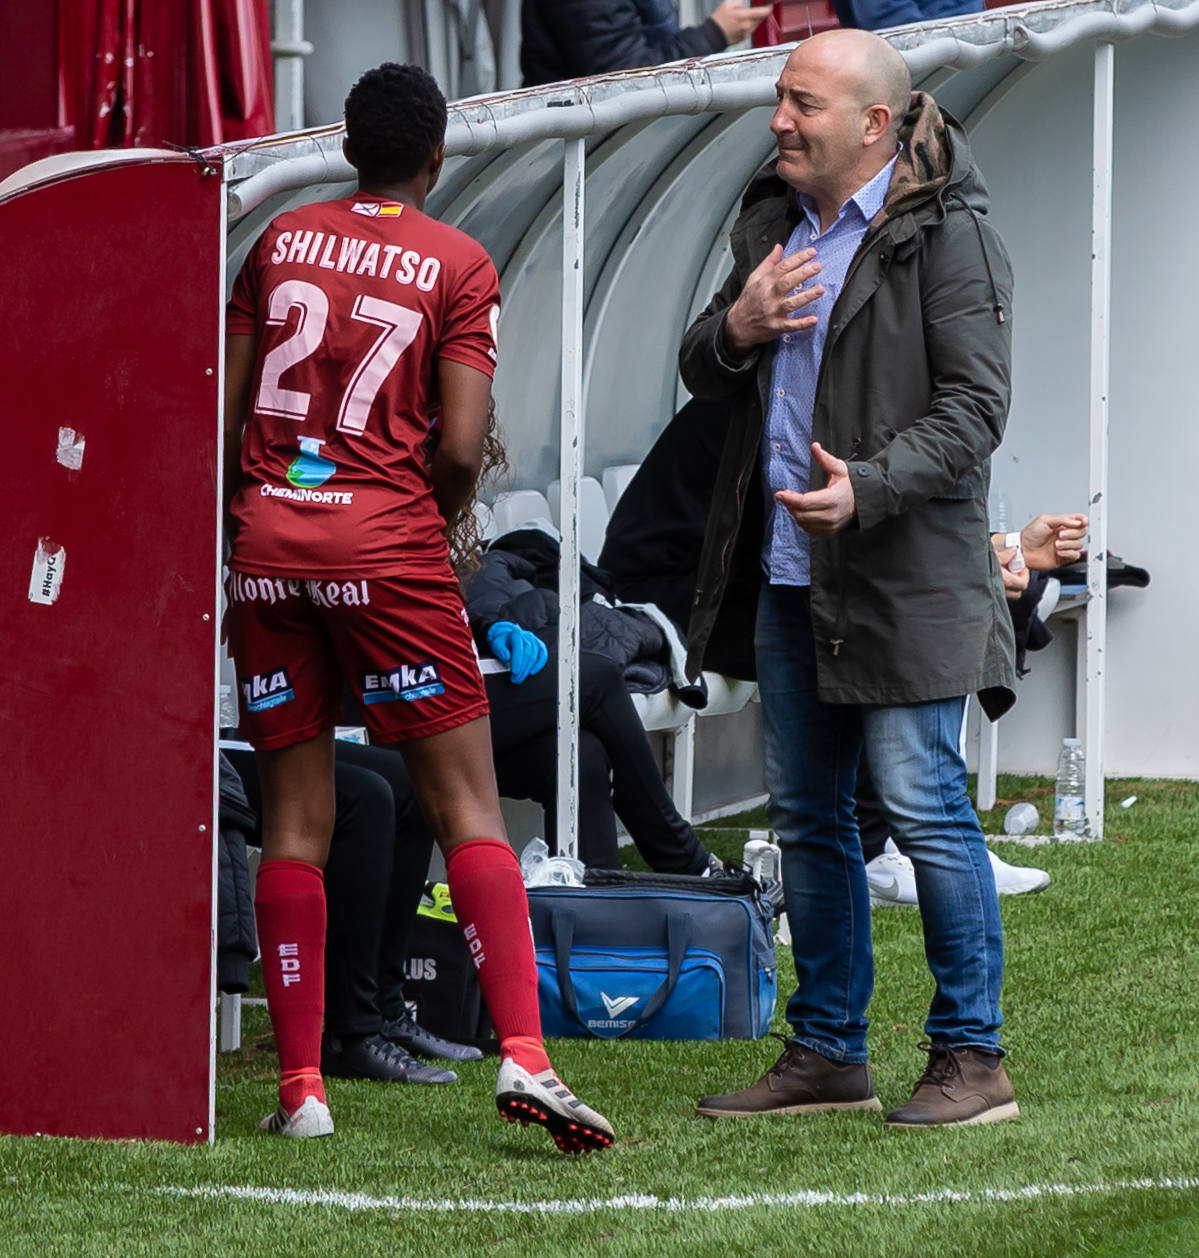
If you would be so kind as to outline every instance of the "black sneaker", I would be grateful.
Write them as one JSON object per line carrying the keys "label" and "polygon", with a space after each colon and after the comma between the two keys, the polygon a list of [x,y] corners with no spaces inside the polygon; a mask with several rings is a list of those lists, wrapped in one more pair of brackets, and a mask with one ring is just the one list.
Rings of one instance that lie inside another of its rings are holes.
{"label": "black sneaker", "polygon": [[414,1055],[429,1058],[438,1058],[457,1062],[481,1060],[484,1055],[480,1048],[453,1042],[438,1036],[421,1026],[407,1015],[393,1020],[384,1020],[380,1034],[387,1040]]}
{"label": "black sneaker", "polygon": [[418,1061],[402,1048],[379,1034],[341,1037],[326,1034],[322,1039],[321,1070],[324,1075],[339,1078],[427,1084],[457,1083],[458,1077],[453,1071],[426,1065]]}

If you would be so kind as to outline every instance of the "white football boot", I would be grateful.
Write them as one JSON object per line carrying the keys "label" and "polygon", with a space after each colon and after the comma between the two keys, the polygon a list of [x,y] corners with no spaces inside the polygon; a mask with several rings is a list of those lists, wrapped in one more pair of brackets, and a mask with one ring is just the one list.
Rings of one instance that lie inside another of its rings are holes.
{"label": "white football boot", "polygon": [[328,1105],[310,1093],[296,1111],[290,1113],[281,1105],[272,1113],[263,1118],[259,1124],[261,1129],[289,1138],[299,1139],[320,1137],[332,1135],[335,1129]]}
{"label": "white football boot", "polygon": [[530,1123],[544,1126],[563,1153],[580,1153],[602,1150],[613,1144],[614,1132],[608,1120],[581,1102],[558,1078],[552,1068],[533,1076],[510,1057],[502,1062],[496,1084],[496,1101],[499,1112],[506,1120],[526,1126]]}

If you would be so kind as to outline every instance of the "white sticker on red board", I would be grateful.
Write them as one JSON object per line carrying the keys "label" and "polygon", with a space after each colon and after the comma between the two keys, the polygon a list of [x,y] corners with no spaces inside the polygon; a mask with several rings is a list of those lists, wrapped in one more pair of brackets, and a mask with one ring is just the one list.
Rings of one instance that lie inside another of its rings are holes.
{"label": "white sticker on red board", "polygon": [[56,454],[56,458],[59,463],[71,470],[81,470],[85,449],[86,441],[85,437],[74,429],[69,427],[59,427],[58,432],[58,440]]}
{"label": "white sticker on red board", "polygon": [[37,604],[50,605],[55,603],[61,591],[65,562],[65,549],[57,545],[47,536],[39,539],[33,563],[28,596],[30,601]]}

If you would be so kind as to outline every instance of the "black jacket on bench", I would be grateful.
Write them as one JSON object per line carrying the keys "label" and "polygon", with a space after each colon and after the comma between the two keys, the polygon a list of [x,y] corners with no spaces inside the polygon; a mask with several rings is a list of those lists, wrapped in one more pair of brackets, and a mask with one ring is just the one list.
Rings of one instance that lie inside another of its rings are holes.
{"label": "black jacket on bench", "polygon": [[218,942],[218,990],[229,994],[244,993],[249,987],[248,966],[257,954],[257,947],[253,900],[247,857],[247,841],[256,842],[257,817],[248,804],[241,779],[225,755],[219,755]]}
{"label": "black jacket on bench", "polygon": [[[608,575],[615,593],[623,602],[654,602],[686,633],[694,597],[698,565],[719,462],[729,426],[729,403],[689,400],[662,431],[612,511],[598,564]],[[704,668],[732,677],[754,681],[753,633],[758,587],[752,555],[736,565],[740,582],[725,599],[704,656]],[[739,545],[753,549],[762,532],[760,499],[748,507],[747,526],[742,532]]]}

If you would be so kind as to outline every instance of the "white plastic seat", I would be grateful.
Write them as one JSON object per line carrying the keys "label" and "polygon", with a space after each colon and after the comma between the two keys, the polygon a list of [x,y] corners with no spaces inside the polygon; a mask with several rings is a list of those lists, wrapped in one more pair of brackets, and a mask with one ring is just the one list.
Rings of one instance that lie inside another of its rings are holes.
{"label": "white plastic seat", "polygon": [[601,482],[610,515],[614,510],[619,499],[633,477],[639,469],[640,464],[623,464],[612,466],[604,470],[601,475]]}
{"label": "white plastic seat", "polygon": [[492,507],[482,502],[476,501],[472,508],[472,513],[476,521],[480,541],[488,541],[496,535],[494,515]]}
{"label": "white plastic seat", "polygon": [[692,709],[666,691],[650,695],[632,695],[633,701],[644,727],[651,732],[661,731],[670,734],[668,761],[671,796],[681,815],[689,820],[693,812],[695,740],[698,720],[706,716],[718,716],[738,711],[757,695],[756,683],[728,678],[712,672],[704,672],[708,693],[708,704],[702,709]]}
{"label": "white plastic seat", "polygon": [[520,490],[498,494],[490,509],[491,523],[488,537],[494,537],[527,525],[537,520],[551,521],[550,507],[544,495],[535,490]]}
{"label": "white plastic seat", "polygon": [[632,693],[630,697],[645,729],[652,732],[674,730],[685,724],[694,714],[694,710],[680,701],[668,689],[651,694]]}
{"label": "white plastic seat", "polygon": [[[592,562],[596,561],[603,547],[609,514],[608,504],[599,481],[592,477],[581,477],[579,489],[579,543],[582,556]],[[561,529],[560,505],[561,501],[560,481],[554,479],[546,489],[554,523]]]}
{"label": "white plastic seat", "polygon": [[704,671],[703,676],[707,687],[708,697],[707,705],[698,712],[701,717],[720,715],[737,712],[753,699],[757,697],[757,687],[755,682],[731,678],[714,672]]}

